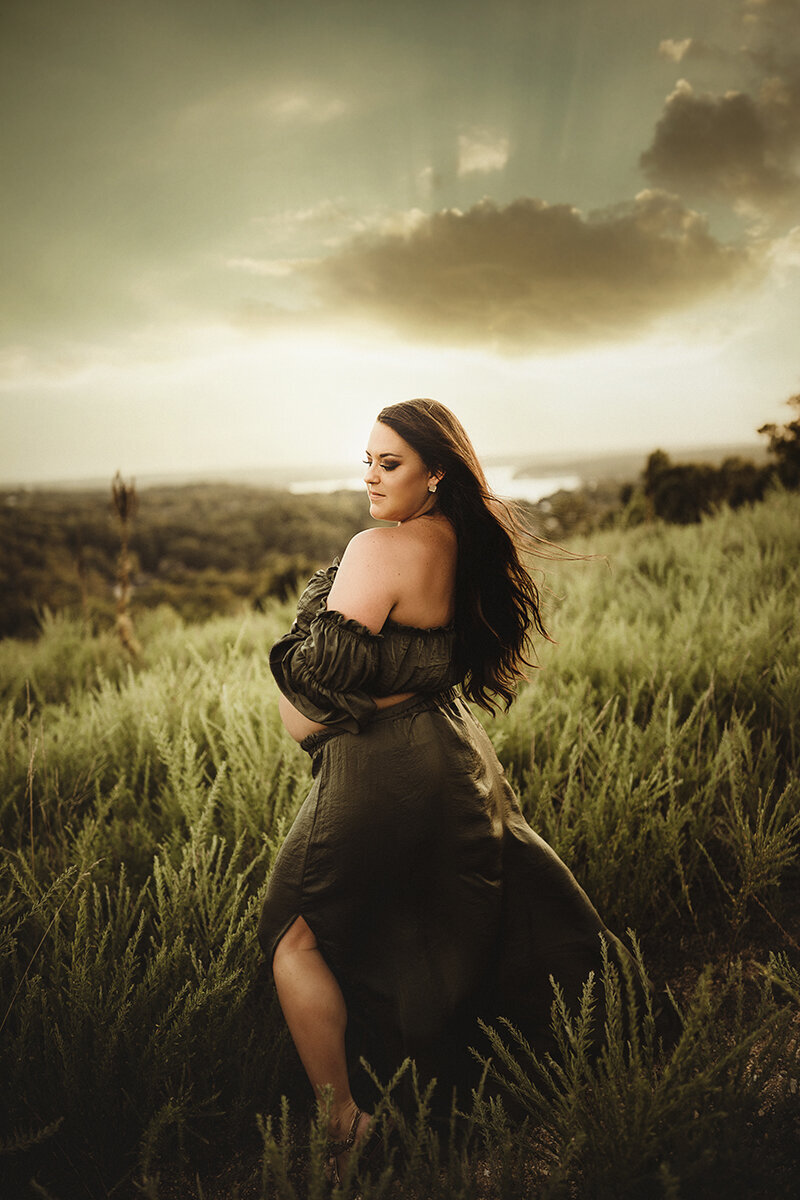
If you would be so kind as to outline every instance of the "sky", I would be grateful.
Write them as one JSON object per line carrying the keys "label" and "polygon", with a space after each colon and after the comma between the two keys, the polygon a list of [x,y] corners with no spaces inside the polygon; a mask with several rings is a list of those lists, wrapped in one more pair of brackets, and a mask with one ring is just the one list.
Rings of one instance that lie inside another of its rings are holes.
{"label": "sky", "polygon": [[758,441],[758,425],[790,419],[786,401],[800,386],[800,0],[316,0],[1,0],[0,28],[0,483],[231,471],[294,464],[300,471],[358,461],[379,408],[415,396],[434,396],[458,413],[480,454],[550,456]]}

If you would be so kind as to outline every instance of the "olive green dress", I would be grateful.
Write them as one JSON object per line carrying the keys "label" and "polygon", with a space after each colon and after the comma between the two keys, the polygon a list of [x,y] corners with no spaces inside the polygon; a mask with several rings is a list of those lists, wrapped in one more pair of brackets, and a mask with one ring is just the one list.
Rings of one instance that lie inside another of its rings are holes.
{"label": "olive green dress", "polygon": [[[280,689],[303,714],[328,726],[302,743],[312,757],[313,785],[275,861],[259,926],[259,940],[270,959],[280,938],[299,914],[306,920],[348,1000],[404,1054],[424,1055],[466,1024],[474,1034],[474,1017],[510,1016],[537,1046],[548,1045],[553,975],[573,1002],[589,972],[600,966],[600,933],[617,946],[584,892],[552,849],[528,826],[489,739],[455,688],[452,627],[422,630],[387,622],[379,635],[325,607],[337,563],[314,576],[301,596],[292,630],[273,647],[269,661]],[[371,697],[415,691],[410,700],[379,710]]]}

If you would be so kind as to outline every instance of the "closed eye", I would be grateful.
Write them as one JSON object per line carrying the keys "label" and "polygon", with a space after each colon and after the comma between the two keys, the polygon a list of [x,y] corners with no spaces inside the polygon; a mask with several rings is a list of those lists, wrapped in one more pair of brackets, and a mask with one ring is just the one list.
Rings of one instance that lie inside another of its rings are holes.
{"label": "closed eye", "polygon": [[[379,467],[387,471],[391,471],[395,469],[400,465],[399,462],[387,461],[377,463]],[[369,458],[364,458],[363,463],[368,466],[373,466],[373,461]]]}

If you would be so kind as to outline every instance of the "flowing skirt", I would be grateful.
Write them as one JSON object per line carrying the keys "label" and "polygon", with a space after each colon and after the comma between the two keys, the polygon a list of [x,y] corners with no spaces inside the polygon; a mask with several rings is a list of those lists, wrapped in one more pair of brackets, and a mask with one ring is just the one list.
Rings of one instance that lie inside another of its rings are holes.
{"label": "flowing skirt", "polygon": [[591,901],[553,850],[528,826],[489,739],[462,699],[450,690],[431,697],[417,697],[381,711],[362,733],[322,732],[302,743],[312,756],[313,785],[276,859],[258,929],[260,944],[270,960],[282,935],[301,914],[315,935],[322,954],[342,987],[350,1014],[357,1011],[373,1035],[373,1045],[392,1046],[395,1059],[409,1055],[431,1062],[433,1074],[441,1074],[441,1059],[478,1040],[476,1018],[509,1017],[538,1049],[549,1048],[554,978],[574,1008],[589,972],[600,972],[602,933],[616,957],[627,953],[605,927]]}

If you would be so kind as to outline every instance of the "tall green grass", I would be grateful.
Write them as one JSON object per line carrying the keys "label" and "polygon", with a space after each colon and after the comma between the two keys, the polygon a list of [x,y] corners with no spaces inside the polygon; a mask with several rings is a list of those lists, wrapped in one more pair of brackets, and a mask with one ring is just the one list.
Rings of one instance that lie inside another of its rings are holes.
{"label": "tall green grass", "polygon": [[[609,970],[588,989],[582,1016],[554,1008],[560,1061],[538,1060],[507,1027],[475,1034],[486,1072],[483,1088],[457,1099],[449,1128],[431,1119],[429,1086],[408,1065],[402,1080],[385,1083],[381,1110],[394,1124],[381,1156],[354,1166],[341,1195],[468,1198],[777,1195],[797,1162],[796,1092],[800,951],[798,884],[800,684],[800,497],[775,493],[763,504],[683,528],[656,526],[608,532],[582,548],[602,557],[548,567],[548,619],[558,645],[540,648],[541,664],[510,713],[486,724],[531,822],[572,867],[614,930],[635,929],[661,1006],[677,1009],[674,1045],[662,1046],[652,1011],[634,1011],[639,993]],[[132,669],[110,637],[89,638],[75,622],[48,616],[37,643],[0,642],[0,1023],[0,1160],[15,1195],[295,1197],[323,1195],[322,1120],[315,1115],[253,935],[270,864],[310,783],[308,760],[281,729],[266,653],[292,617],[289,605],[187,627],[166,610],[136,617],[143,661]],[[599,1058],[587,1051],[593,999],[605,988],[606,1039]]]}

